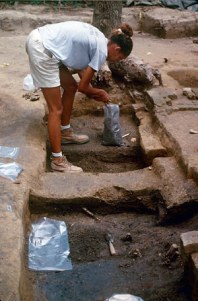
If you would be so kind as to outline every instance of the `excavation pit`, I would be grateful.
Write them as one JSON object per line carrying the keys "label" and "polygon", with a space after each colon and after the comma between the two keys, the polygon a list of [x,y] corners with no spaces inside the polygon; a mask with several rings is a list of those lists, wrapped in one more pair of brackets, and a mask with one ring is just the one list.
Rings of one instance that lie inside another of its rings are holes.
{"label": "excavation pit", "polygon": [[[27,221],[29,214],[25,212],[29,190],[29,183],[34,189],[36,184],[40,184],[44,175],[43,162],[45,158],[45,138],[41,124],[42,118],[44,113],[42,101],[30,102],[23,97],[22,82],[24,77],[29,73],[28,60],[24,50],[25,40],[30,30],[45,23],[71,19],[74,11],[59,11],[59,14],[44,11],[39,7],[27,6],[23,14],[19,14],[22,6],[18,5],[12,10],[2,9],[2,25],[6,26],[1,30],[2,46],[2,70],[1,75],[2,91],[1,96],[2,114],[2,143],[20,146],[22,157],[20,161],[24,169],[17,186],[10,183],[6,186],[2,178],[2,196],[6,196],[5,202],[3,202],[1,241],[1,299],[40,301],[47,300],[68,301],[101,301],[115,293],[129,293],[141,296],[144,300],[165,301],[171,300],[178,301],[186,301],[191,299],[186,296],[186,287],[183,280],[183,268],[180,264],[180,260],[167,266],[162,258],[171,243],[179,243],[179,233],[197,229],[197,221],[196,217],[187,222],[174,226],[161,227],[156,225],[156,218],[152,215],[133,213],[125,207],[122,213],[117,209],[112,212],[103,206],[103,212],[86,203],[85,206],[104,221],[112,220],[116,222],[114,231],[115,247],[118,253],[117,257],[111,257],[103,235],[107,228],[100,230],[97,222],[78,209],[76,215],[63,206],[58,214],[54,207],[54,212],[40,198],[39,203],[44,207],[43,212],[37,207],[37,213],[31,207],[31,220],[44,216],[65,220],[68,226],[73,270],[68,272],[59,272],[38,273],[31,271],[25,265],[25,274],[23,267],[25,257],[21,254],[23,235],[23,222]],[[192,38],[186,38],[171,40],[157,39],[134,30],[134,49],[133,53],[155,68],[159,67],[161,72],[182,66],[197,67],[197,53],[196,44],[192,45]],[[168,113],[167,117],[174,116],[170,121],[170,131],[169,135],[175,139],[175,119],[177,125],[181,119],[178,130],[185,134],[179,142],[184,141],[189,132],[181,131],[186,115],[180,116]],[[64,146],[64,153],[69,156],[69,160],[75,160],[76,164],[80,161],[79,155],[83,148],[90,146],[93,141],[92,136],[89,144],[83,146]],[[139,249],[143,257],[130,258],[130,250],[126,242],[122,242],[121,238],[125,236],[126,230],[131,232],[133,240],[130,247]],[[134,178],[130,172],[124,172],[128,167],[121,162],[119,169],[131,186],[135,182],[138,174],[143,173],[145,169],[136,169]],[[119,168],[113,163],[112,172],[108,176],[97,166],[98,171],[108,184],[110,178],[114,176],[115,187],[119,187],[120,175],[115,171]],[[67,193],[71,193],[70,187],[75,182],[75,191],[78,192],[78,181],[72,177],[72,181],[62,183],[60,195],[63,187],[67,185]],[[177,83],[171,77],[163,78],[164,86],[171,87]],[[12,212],[3,209],[7,207],[7,191],[13,200]],[[131,14],[127,6],[122,19],[131,24]],[[50,181],[47,192],[54,189],[61,180],[58,177],[57,181]],[[196,129],[195,117],[189,112],[187,120],[192,120],[193,124],[187,129]],[[132,221],[132,226],[127,225],[119,234],[118,230],[123,221]],[[105,147],[108,151],[103,157],[125,148],[116,148]],[[181,190],[174,177],[169,177],[173,184],[170,188]],[[126,101],[126,94],[119,98],[115,92],[113,97],[119,102]],[[95,172],[94,167],[88,168],[84,163],[83,168],[87,171],[82,174],[88,176],[88,170]],[[138,182],[147,184],[152,176],[148,175]],[[78,247],[81,243],[84,249],[81,258],[77,253]],[[109,173],[112,167],[107,165],[102,161],[98,161],[106,169]],[[62,214],[64,209],[72,215],[72,220]],[[78,8],[74,15],[81,17],[84,13]],[[182,154],[186,155],[186,149],[181,143],[180,147]],[[14,76],[11,89],[7,79]],[[91,20],[92,11],[87,14],[87,22]],[[88,110],[87,103],[90,101],[86,99],[83,110]],[[91,250],[99,245],[99,251],[94,251],[92,256]],[[101,146],[98,131],[97,148]],[[80,222],[74,228],[70,225],[78,221]],[[89,156],[96,155],[96,144],[93,152]],[[35,16],[35,9],[43,18]],[[197,75],[192,82],[197,86]],[[93,107],[97,108],[98,104],[92,100]],[[81,230],[81,219],[86,226]],[[88,238],[86,246],[80,236],[84,239]],[[189,86],[188,82],[184,81],[182,86]],[[190,166],[194,172],[195,161]],[[46,175],[56,177],[53,172]],[[86,133],[83,126],[79,131]],[[98,233],[99,241],[94,239]],[[59,196],[55,201],[60,204]],[[89,119],[91,115],[87,115],[84,119]],[[79,237],[74,238],[78,230]],[[89,202],[94,204],[95,198]],[[162,59],[167,57],[167,63]],[[71,152],[70,147],[76,150]],[[107,192],[112,188],[107,187]],[[96,232],[93,225],[96,225]],[[65,176],[61,175],[65,181]],[[15,106],[9,105],[15,103]],[[92,233],[94,237],[92,242]]]}
{"label": "excavation pit", "polygon": [[182,67],[184,68],[180,68],[172,70],[167,73],[169,75],[176,80],[177,80],[180,85],[184,87],[198,88],[198,84],[197,80],[198,74],[198,68],[188,68]]}
{"label": "excavation pit", "polygon": [[[144,161],[143,154],[140,145],[138,128],[130,114],[120,114],[120,121],[123,140],[123,146],[106,146],[102,144],[103,136],[104,120],[104,116],[87,116],[75,117],[72,121],[72,125],[77,133],[87,134],[91,140],[87,143],[81,145],[71,144],[62,145],[62,149],[68,160],[74,164],[81,167],[84,172],[103,173],[116,173],[137,170],[145,167],[146,165]],[[47,161],[47,169],[50,170],[50,160]],[[50,157],[50,153],[48,157]]]}
{"label": "excavation pit", "polygon": [[[193,219],[189,222],[183,224],[166,227],[162,227],[156,224],[156,219],[154,215],[143,213],[139,214],[134,212],[114,212],[105,215],[101,208],[88,208],[94,215],[97,219],[88,215],[80,208],[73,210],[69,207],[64,212],[61,208],[62,215],[57,209],[53,212],[36,214],[32,207],[31,222],[35,221],[44,216],[58,220],[64,221],[67,227],[70,247],[70,256],[73,266],[72,270],[57,272],[53,271],[41,272],[26,269],[25,274],[26,279],[30,280],[33,287],[33,301],[45,300],[50,301],[104,301],[115,293],[126,294],[130,294],[142,297],[145,301],[159,301],[166,300],[185,301],[189,300],[188,289],[185,285],[183,277],[183,268],[180,256],[170,259],[167,255],[172,244],[179,244],[179,234],[188,230],[193,229]],[[105,235],[109,232],[114,236],[114,246],[116,251],[116,255],[112,256],[109,251],[109,247],[105,239]],[[131,240],[126,239],[130,232]]]}
{"label": "excavation pit", "polygon": [[[189,301],[189,293],[183,275],[184,270],[180,254],[172,259],[167,256],[168,252],[172,244],[180,245],[180,234],[194,229],[196,222],[194,217],[189,221],[165,227],[159,224],[156,217],[162,197],[160,193],[160,180],[151,167],[146,166],[145,159],[141,148],[138,128],[129,103],[121,105],[120,122],[124,142],[123,146],[103,146],[102,141],[104,122],[102,107],[98,111],[88,106],[89,113],[85,113],[83,106],[78,110],[76,110],[71,123],[76,132],[87,134],[90,138],[90,143],[79,145],[72,144],[62,145],[62,151],[70,162],[82,168],[84,173],[70,174],[50,173],[50,147],[48,142],[47,173],[41,177],[37,187],[31,191],[29,206],[30,219],[28,223],[25,250],[26,265],[24,271],[23,278],[27,281],[26,285],[32,294],[32,301],[105,301],[114,294],[129,294],[139,296],[146,301],[162,301],[166,300],[183,301]],[[28,240],[32,221],[40,220],[41,216],[64,221],[67,227],[70,247],[70,256],[73,268],[68,271],[35,271],[28,269]],[[116,255],[111,256],[105,236],[109,232],[113,235]],[[88,214],[84,209],[88,209],[93,215]],[[131,240],[125,240],[130,233]]]}
{"label": "excavation pit", "polygon": [[[152,167],[148,167],[141,148],[138,127],[132,111],[130,99],[124,104],[120,102],[120,122],[123,138],[123,146],[103,146],[102,137],[104,125],[104,116],[102,107],[94,107],[89,103],[85,106],[84,100],[80,99],[80,108],[77,103],[71,120],[71,124],[75,131],[90,136],[90,143],[79,145],[72,144],[62,145],[62,151],[71,163],[81,167],[84,173],[70,174],[50,173],[50,146],[48,141],[47,173],[40,177],[38,186],[31,191],[29,206],[30,219],[27,230],[25,254],[26,264],[23,276],[32,292],[32,301],[105,301],[114,294],[130,294],[139,296],[146,301],[162,301],[166,300],[183,301],[189,301],[188,288],[183,277],[184,269],[180,255],[170,259],[167,254],[172,244],[180,245],[180,234],[194,229],[196,222],[194,217],[189,221],[165,227],[160,226],[156,217],[162,200],[160,193],[161,180]],[[70,253],[73,269],[68,271],[35,271],[28,269],[28,237],[32,223],[42,217],[46,217],[64,221],[67,227],[70,247]],[[115,256],[111,256],[105,236],[109,231],[113,235],[116,252]],[[130,233],[131,241],[126,240],[126,236]],[[94,215],[87,214],[85,208]]]}

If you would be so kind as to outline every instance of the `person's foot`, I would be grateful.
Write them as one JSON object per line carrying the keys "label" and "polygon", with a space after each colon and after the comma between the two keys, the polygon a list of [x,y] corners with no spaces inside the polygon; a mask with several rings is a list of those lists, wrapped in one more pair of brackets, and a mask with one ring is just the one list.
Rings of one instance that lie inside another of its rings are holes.
{"label": "person's foot", "polygon": [[66,172],[83,172],[83,171],[80,167],[72,165],[70,162],[68,162],[65,156],[61,156],[63,157],[52,157],[51,160],[51,167],[53,171]]}
{"label": "person's foot", "polygon": [[68,128],[70,129],[66,129],[62,131],[61,130],[62,144],[83,144],[89,142],[89,137],[87,135],[81,134],[76,134],[73,130],[72,128]]}

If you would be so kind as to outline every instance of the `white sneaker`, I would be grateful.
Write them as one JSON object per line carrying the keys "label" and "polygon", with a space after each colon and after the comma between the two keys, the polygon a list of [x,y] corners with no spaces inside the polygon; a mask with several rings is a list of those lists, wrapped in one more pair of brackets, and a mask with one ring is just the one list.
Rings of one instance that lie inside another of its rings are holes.
{"label": "white sneaker", "polygon": [[82,134],[78,134],[74,132],[72,128],[68,128],[70,129],[66,129],[62,131],[61,130],[62,144],[83,144],[89,142],[89,137],[86,135]]}
{"label": "white sneaker", "polygon": [[66,172],[83,172],[82,168],[73,165],[69,162],[67,160],[65,156],[61,156],[63,157],[54,157],[50,158],[52,159],[51,163],[51,167],[53,171]]}

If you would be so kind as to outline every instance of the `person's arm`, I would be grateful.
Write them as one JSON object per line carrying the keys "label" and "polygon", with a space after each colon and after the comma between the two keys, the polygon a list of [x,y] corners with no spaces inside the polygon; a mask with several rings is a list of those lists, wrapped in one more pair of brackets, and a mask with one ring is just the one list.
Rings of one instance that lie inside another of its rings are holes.
{"label": "person's arm", "polygon": [[92,85],[90,84],[95,72],[95,70],[88,66],[88,67],[80,72],[79,73],[80,79],[81,77],[78,87],[78,91],[83,93],[95,99],[95,100],[102,101],[105,103],[108,103],[110,98],[108,93],[105,90],[92,87]]}

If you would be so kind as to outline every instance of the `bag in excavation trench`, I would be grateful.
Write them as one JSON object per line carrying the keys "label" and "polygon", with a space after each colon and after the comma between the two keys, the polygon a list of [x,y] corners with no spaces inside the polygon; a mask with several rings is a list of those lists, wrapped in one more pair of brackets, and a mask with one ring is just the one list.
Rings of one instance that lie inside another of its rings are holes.
{"label": "bag in excavation trench", "polygon": [[122,146],[123,144],[123,140],[122,136],[120,123],[119,118],[119,112],[120,114],[119,106],[116,104],[108,104],[104,106],[104,128],[103,133],[102,144],[108,146]]}

